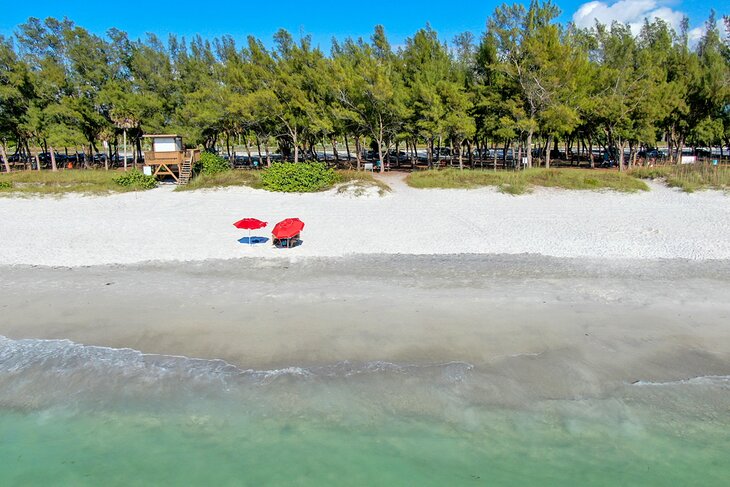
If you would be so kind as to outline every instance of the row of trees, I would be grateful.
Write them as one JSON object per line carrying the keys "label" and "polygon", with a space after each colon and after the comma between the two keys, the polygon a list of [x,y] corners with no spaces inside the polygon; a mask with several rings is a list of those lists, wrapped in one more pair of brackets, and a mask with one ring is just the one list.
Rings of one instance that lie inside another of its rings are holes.
{"label": "row of trees", "polygon": [[492,146],[511,147],[532,166],[534,147],[543,148],[540,162],[549,167],[551,150],[561,141],[569,152],[578,149],[592,157],[594,146],[617,154],[623,169],[624,149],[630,148],[630,165],[638,149],[665,139],[676,156],[685,145],[730,144],[730,21],[722,33],[712,12],[704,36],[691,47],[686,19],[678,33],[660,19],[646,20],[638,33],[619,23],[582,30],[555,22],[560,11],[553,3],[534,0],[528,5],[503,5],[495,10],[479,40],[467,32],[446,43],[427,25],[394,51],[380,25],[369,39],[334,40],[327,55],[307,37],[296,40],[283,29],[275,35],[272,50],[252,36],[241,48],[230,35],[210,41],[197,36],[189,42],[172,35],[165,44],[152,33],[142,40],[131,40],[125,32],[111,28],[103,38],[65,20],[32,18],[18,27],[14,38],[0,38],[0,134],[3,152],[11,145],[28,154],[34,144],[53,154],[55,148],[83,146],[90,155],[105,141],[110,153],[116,151],[123,130],[139,153],[143,133],[176,132],[207,148],[241,141],[268,157],[275,150],[296,161],[314,156],[318,145],[359,158],[363,147],[373,147],[382,161],[389,148],[427,146],[429,163],[442,145],[450,145],[460,164]]}

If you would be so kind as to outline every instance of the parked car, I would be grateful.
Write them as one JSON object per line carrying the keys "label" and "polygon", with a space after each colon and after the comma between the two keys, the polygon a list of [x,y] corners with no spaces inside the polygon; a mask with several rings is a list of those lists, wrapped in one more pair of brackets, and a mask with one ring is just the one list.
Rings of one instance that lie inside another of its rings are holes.
{"label": "parked car", "polygon": [[708,158],[713,156],[712,151],[706,148],[698,148],[695,151],[695,155],[698,157]]}
{"label": "parked car", "polygon": [[[38,159],[42,167],[49,167],[52,165],[51,152],[44,152],[39,154],[38,155]],[[57,152],[54,152],[56,166],[61,166],[66,164],[67,158],[64,154],[61,154]]]}
{"label": "parked car", "polygon": [[[93,162],[95,163],[99,163],[103,164],[107,162],[109,159],[108,155],[104,153],[97,153],[93,155]],[[79,154],[80,158],[79,156],[78,162],[82,162],[83,162],[84,156],[83,154]],[[75,159],[74,162],[77,162]]]}
{"label": "parked car", "polygon": [[394,163],[409,162],[409,156],[404,151],[400,151],[390,150],[387,155],[387,161]]}

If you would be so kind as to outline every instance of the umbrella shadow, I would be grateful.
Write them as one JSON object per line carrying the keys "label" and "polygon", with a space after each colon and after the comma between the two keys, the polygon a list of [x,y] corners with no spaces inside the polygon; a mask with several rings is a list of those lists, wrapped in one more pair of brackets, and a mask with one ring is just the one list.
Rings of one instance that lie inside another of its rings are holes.
{"label": "umbrella shadow", "polygon": [[239,244],[240,243],[249,245],[254,244],[265,243],[269,241],[268,237],[255,236],[251,236],[250,238],[250,240],[248,236],[238,239]]}

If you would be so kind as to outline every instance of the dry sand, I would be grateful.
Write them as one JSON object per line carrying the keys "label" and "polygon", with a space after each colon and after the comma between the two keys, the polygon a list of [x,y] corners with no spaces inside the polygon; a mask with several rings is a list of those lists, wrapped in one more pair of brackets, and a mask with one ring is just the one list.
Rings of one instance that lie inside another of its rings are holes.
{"label": "dry sand", "polygon": [[[280,194],[246,188],[237,188],[214,191],[174,192],[170,186],[147,192],[100,197],[69,196],[61,198],[0,198],[0,265],[78,266],[153,261],[195,261],[249,257],[334,257],[355,254],[536,254],[565,257],[730,259],[730,197],[715,191],[687,194],[655,184],[650,192],[628,194],[541,189],[532,194],[517,197],[501,194],[492,189],[465,190],[417,190],[409,188],[393,174],[388,181],[394,188],[392,195],[352,198],[332,191],[314,194]],[[234,228],[231,223],[243,217],[256,217],[270,222],[270,226],[258,233],[266,236],[276,221],[288,217],[300,217],[306,224],[302,247],[281,251],[266,243],[252,247],[237,242],[248,233]]]}

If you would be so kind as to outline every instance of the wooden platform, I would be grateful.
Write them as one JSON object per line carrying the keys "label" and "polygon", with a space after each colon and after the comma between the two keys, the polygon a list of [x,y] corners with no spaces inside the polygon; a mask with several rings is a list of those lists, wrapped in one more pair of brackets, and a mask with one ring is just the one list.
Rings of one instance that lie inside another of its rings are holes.
{"label": "wooden platform", "polygon": [[153,176],[161,179],[167,176],[172,177],[177,184],[187,184],[190,180],[195,163],[200,160],[200,149],[189,149],[184,151],[166,152],[157,152],[153,151],[145,152],[145,164],[153,168]]}

